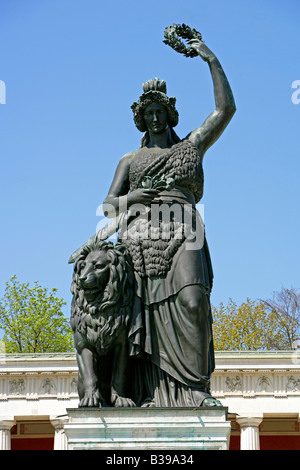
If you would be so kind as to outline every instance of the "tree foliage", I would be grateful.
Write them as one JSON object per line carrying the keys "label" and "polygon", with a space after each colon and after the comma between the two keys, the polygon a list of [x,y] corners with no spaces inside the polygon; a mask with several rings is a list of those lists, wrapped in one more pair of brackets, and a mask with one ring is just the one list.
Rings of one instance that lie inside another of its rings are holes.
{"label": "tree foliage", "polygon": [[[282,288],[280,292],[275,292],[272,299],[263,301],[268,314],[272,314],[274,317],[278,328],[283,338],[283,340],[280,346],[286,349],[295,349],[299,346],[300,334],[300,296],[299,289],[291,288]],[[278,347],[275,349],[282,349]]]}
{"label": "tree foliage", "polygon": [[65,318],[61,309],[65,302],[56,296],[57,289],[54,288],[49,292],[47,288],[42,288],[36,280],[34,287],[31,288],[28,283],[20,283],[14,275],[6,284],[5,294],[0,302],[0,327],[4,332],[3,342],[7,353],[31,353],[62,352],[74,350],[71,328],[68,322]]}
{"label": "tree foliage", "polygon": [[213,307],[213,312],[214,322],[213,326],[215,350],[272,350],[294,349],[299,338],[300,300],[299,295],[295,289],[282,289],[281,291],[274,294],[273,300],[263,301],[254,301],[249,299],[239,306],[230,298],[226,307],[222,302],[218,308]]}

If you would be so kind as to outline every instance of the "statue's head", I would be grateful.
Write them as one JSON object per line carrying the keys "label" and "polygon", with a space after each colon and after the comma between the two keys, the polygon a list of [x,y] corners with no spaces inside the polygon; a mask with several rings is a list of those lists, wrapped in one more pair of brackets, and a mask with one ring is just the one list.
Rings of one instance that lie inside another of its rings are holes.
{"label": "statue's head", "polygon": [[131,108],[134,114],[134,121],[138,130],[145,133],[148,129],[145,117],[145,111],[151,109],[151,107],[161,108],[165,110],[167,114],[167,123],[170,128],[175,127],[178,123],[179,117],[178,112],[175,107],[176,98],[171,98],[166,95],[167,90],[166,86],[166,82],[157,78],[150,80],[143,84],[143,93],[140,97],[138,102],[134,102]]}

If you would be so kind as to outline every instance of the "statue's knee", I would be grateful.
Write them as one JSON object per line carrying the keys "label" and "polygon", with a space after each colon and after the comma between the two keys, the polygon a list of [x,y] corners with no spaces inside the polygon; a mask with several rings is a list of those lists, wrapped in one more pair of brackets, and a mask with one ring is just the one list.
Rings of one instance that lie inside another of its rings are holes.
{"label": "statue's knee", "polygon": [[198,302],[193,299],[191,299],[187,302],[186,307],[190,314],[197,316],[199,316],[201,312],[201,308]]}
{"label": "statue's knee", "polygon": [[201,288],[191,289],[183,292],[182,299],[182,303],[184,307],[190,315],[197,317],[198,320],[207,318],[208,308],[208,303],[207,299],[206,294]]}

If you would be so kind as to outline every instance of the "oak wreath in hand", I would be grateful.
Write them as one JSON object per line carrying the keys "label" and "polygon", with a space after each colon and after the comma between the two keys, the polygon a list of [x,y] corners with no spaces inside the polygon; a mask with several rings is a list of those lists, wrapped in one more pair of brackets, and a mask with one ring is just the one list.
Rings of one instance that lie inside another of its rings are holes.
{"label": "oak wreath in hand", "polygon": [[181,53],[187,57],[195,57],[199,54],[195,50],[190,47],[187,47],[184,43],[179,37],[180,37],[189,41],[196,40],[203,42],[201,33],[195,29],[188,26],[184,24],[180,25],[178,24],[174,24],[165,28],[164,35],[165,38],[163,42],[173,48],[176,52]]}

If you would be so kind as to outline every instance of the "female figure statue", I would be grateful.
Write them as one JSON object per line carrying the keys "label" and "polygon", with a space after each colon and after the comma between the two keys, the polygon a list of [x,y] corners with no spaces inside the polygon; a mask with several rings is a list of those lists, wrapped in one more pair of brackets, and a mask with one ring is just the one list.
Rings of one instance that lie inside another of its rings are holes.
{"label": "female figure statue", "polygon": [[200,56],[209,66],[214,87],[215,109],[202,124],[181,141],[173,129],[178,124],[178,113],[175,107],[175,98],[168,98],[165,82],[157,79],[150,80],[143,85],[143,93],[132,107],[136,126],[144,135],[139,149],[128,153],[120,160],[103,207],[107,216],[115,219],[115,228],[119,230],[119,238],[127,247],[132,260],[135,276],[135,292],[129,334],[129,354],[134,366],[135,404],[142,406],[170,407],[189,406],[213,406],[221,404],[210,395],[210,376],[214,369],[214,355],[210,298],[213,275],[203,224],[196,207],[202,196],[204,183],[202,163],[205,152],[220,136],[230,121],[236,109],[229,83],[217,58],[199,37],[189,40],[190,56]]}
{"label": "female figure statue", "polygon": [[[187,224],[184,216],[190,207],[190,234],[197,223],[201,222],[194,205],[203,197],[203,176],[202,163],[205,152],[220,136],[235,113],[235,104],[227,78],[217,58],[200,39],[189,40],[190,50],[208,63],[213,81],[216,108],[208,117],[203,124],[181,140],[173,130],[179,120],[174,98],[167,97],[165,82],[155,79],[143,84],[144,92],[132,106],[135,124],[140,131],[145,132],[139,149],[126,154],[120,161],[103,207],[108,216],[118,214],[121,206],[126,206],[132,213],[127,222],[126,228],[120,232],[120,237],[127,246],[132,257],[136,279],[136,288],[132,322],[129,336],[131,357],[141,357],[140,366],[140,388],[141,406],[200,406],[221,404],[210,395],[209,380],[214,367],[214,358],[210,296],[213,275],[205,235],[191,247],[185,229]],[[161,215],[159,221],[148,216],[163,204],[167,208],[181,207],[182,213],[165,220]],[[143,214],[141,210],[138,217],[132,209],[135,205],[147,207]],[[147,228],[147,238],[143,235]]]}

